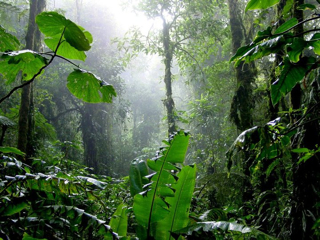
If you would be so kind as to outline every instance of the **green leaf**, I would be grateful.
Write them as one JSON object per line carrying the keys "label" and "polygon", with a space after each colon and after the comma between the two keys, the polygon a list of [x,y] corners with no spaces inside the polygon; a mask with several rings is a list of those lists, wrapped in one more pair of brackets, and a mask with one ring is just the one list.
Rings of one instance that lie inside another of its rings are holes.
{"label": "green leaf", "polygon": [[300,56],[307,45],[307,42],[302,38],[294,38],[293,42],[292,43],[287,45],[287,49],[286,49],[290,60],[291,62],[296,63],[300,60]]}
{"label": "green leaf", "polygon": [[105,102],[110,103],[112,102],[112,98],[116,96],[116,93],[112,85],[108,84],[92,73],[81,69],[76,69],[67,77],[67,86],[70,92],[78,98],[86,102],[93,103]]}
{"label": "green leaf", "polygon": [[279,34],[284,32],[296,25],[298,22],[299,21],[295,18],[291,18],[291,19],[282,24],[282,25],[275,30],[274,34]]}
{"label": "green leaf", "polygon": [[[126,212],[127,208],[125,204],[121,203],[117,208],[114,214],[112,216],[109,225],[113,231],[117,233],[120,236],[126,236],[127,234],[128,218]],[[111,234],[105,239],[110,239],[110,240],[114,239],[113,236],[112,237]]]}
{"label": "green leaf", "polygon": [[149,191],[145,192],[135,195],[134,199],[133,210],[135,214],[136,219],[139,224],[145,228],[149,228],[151,223],[157,222],[166,217],[169,213],[168,205],[164,202],[162,198],[158,195],[154,188]]}
{"label": "green leaf", "polygon": [[11,51],[18,50],[20,45],[20,43],[16,37],[6,32],[4,28],[0,25],[0,52]]}
{"label": "green leaf", "polygon": [[129,175],[130,183],[130,192],[132,197],[133,197],[137,194],[143,191],[143,185],[147,183],[147,182],[144,181],[144,177],[149,174],[148,173],[147,165],[146,165],[145,161],[141,160],[135,160],[131,162]]}
{"label": "green leaf", "polygon": [[18,155],[23,156],[26,154],[24,153],[18,149],[13,147],[0,147],[0,152],[5,153],[13,153]]}
{"label": "green leaf", "polygon": [[278,103],[281,98],[291,91],[296,84],[303,79],[307,71],[311,68],[312,64],[314,64],[315,60],[315,59],[309,57],[307,60],[303,58],[298,64],[292,64],[287,57],[284,61],[284,66],[282,66],[282,69],[279,77],[276,82],[274,82],[271,86],[271,96],[272,102],[274,105]]}
{"label": "green leaf", "polygon": [[45,42],[50,49],[55,51],[60,43],[57,54],[64,57],[72,59],[85,60],[85,56],[84,51],[88,51],[91,47],[92,37],[90,33],[64,17],[56,12],[43,12],[36,17],[36,21],[38,25],[40,30],[46,37]]}
{"label": "green leaf", "polygon": [[163,147],[156,158],[148,161],[148,165],[155,166],[151,164],[154,162],[160,161],[160,167],[156,167],[156,173],[145,177],[151,179],[150,184],[145,185],[144,188],[145,192],[135,195],[134,200],[133,209],[137,222],[141,226],[137,232],[140,239],[145,239],[155,235],[157,230],[156,225],[170,213],[169,205],[166,198],[175,196],[174,190],[172,186],[175,184],[178,178],[173,175],[169,169],[165,169],[166,163],[182,163],[184,160],[188,145],[189,135],[181,131],[172,136],[169,142],[164,142],[167,146]]}
{"label": "green leaf", "polygon": [[247,5],[245,11],[251,10],[262,9],[266,9],[278,3],[281,0],[250,0]]}
{"label": "green leaf", "polygon": [[317,34],[314,34],[309,43],[311,47],[312,45],[314,52],[318,55],[320,55],[320,33],[315,33]]}
{"label": "green leaf", "polygon": [[20,212],[24,209],[28,207],[29,206],[28,202],[24,199],[14,199],[16,200],[12,200],[7,206],[0,210],[0,215],[3,216],[10,216]]}
{"label": "green leaf", "polygon": [[42,239],[38,238],[35,238],[29,235],[25,232],[23,235],[23,236],[22,240],[48,240],[45,238],[40,238]]}
{"label": "green leaf", "polygon": [[218,221],[210,221],[208,222],[199,222],[195,224],[190,225],[187,227],[174,232],[175,234],[180,235],[192,235],[193,232],[198,232],[199,234],[203,234],[203,232],[213,232],[217,231],[230,232],[228,231],[235,232],[239,232],[243,234],[248,233],[250,233],[250,237],[256,236],[258,240],[259,239],[277,239],[264,233],[254,228],[252,228],[245,226],[245,225],[234,222]]}
{"label": "green leaf", "polygon": [[278,36],[272,38],[268,40],[262,41],[258,43],[253,43],[249,45],[239,48],[237,52],[230,60],[231,61],[235,61],[235,66],[239,65],[241,61],[249,62],[260,58],[269,55],[273,53],[277,53],[279,50],[283,49],[284,43],[285,45],[286,41],[283,36]]}
{"label": "green leaf", "polygon": [[302,4],[298,6],[297,9],[300,10],[315,10],[316,8],[316,6],[312,4]]}
{"label": "green leaf", "polygon": [[307,148],[296,148],[298,149],[293,149],[292,152],[297,153],[308,153],[311,151]]}
{"label": "green leaf", "polygon": [[195,184],[196,174],[196,166],[184,166],[177,176],[178,180],[175,184],[171,185],[175,192],[174,197],[165,198],[170,207],[170,212],[167,217],[157,223],[155,237],[157,239],[170,239],[170,233],[183,228],[187,226],[189,222],[189,212]]}
{"label": "green leaf", "polygon": [[[60,44],[60,45],[57,52],[57,55],[70,59],[85,61],[86,57],[86,55],[83,51],[79,51],[71,46],[68,42],[64,41]],[[46,38],[44,41],[48,47],[54,51],[55,51],[56,47],[60,40],[61,39],[57,36],[56,38]]]}
{"label": "green leaf", "polygon": [[185,133],[182,131],[178,132],[180,133],[175,134],[173,138],[170,142],[170,146],[166,152],[165,153],[166,157],[168,162],[173,163],[183,163],[185,158],[186,153],[188,148],[189,139],[189,135]]}
{"label": "green leaf", "polygon": [[22,80],[27,81],[32,79],[40,70],[42,68],[47,64],[47,59],[43,57],[37,53],[30,50],[24,50],[20,51],[17,51],[5,53],[0,57],[0,72],[4,77],[8,81],[5,83],[9,84],[13,82],[16,78],[21,71],[22,76]]}
{"label": "green leaf", "polygon": [[96,179],[89,177],[80,176],[76,177],[86,182],[87,183],[89,183],[95,185],[95,186],[100,188],[103,189],[106,187],[107,183],[100,181]]}

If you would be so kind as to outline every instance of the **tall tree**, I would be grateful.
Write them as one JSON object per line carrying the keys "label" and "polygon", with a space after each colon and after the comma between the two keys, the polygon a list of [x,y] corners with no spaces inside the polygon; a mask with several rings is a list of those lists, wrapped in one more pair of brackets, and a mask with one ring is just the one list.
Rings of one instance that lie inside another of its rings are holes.
{"label": "tall tree", "polygon": [[[200,40],[205,41],[203,36],[213,32],[209,25],[213,23],[212,15],[207,14],[211,9],[212,2],[204,1],[190,1],[170,0],[166,1],[154,0],[150,1],[144,0],[140,0],[137,5],[139,10],[146,14],[148,18],[161,20],[162,26],[161,30],[153,29],[145,36],[136,30],[127,33],[131,35],[125,40],[129,45],[129,50],[137,52],[142,51],[148,54],[157,54],[162,57],[164,66],[164,76],[163,80],[165,84],[166,97],[163,102],[166,109],[167,117],[168,135],[177,130],[177,114],[175,110],[175,103],[173,97],[172,82],[173,78],[172,69],[174,59],[178,59],[178,62],[187,60],[181,56],[187,55],[191,61],[196,61],[195,57],[188,51],[186,47],[190,41],[193,42],[198,39],[197,44]],[[119,40],[122,46],[128,47],[122,40]]]}
{"label": "tall tree", "polygon": [[[255,76],[254,71],[252,65],[241,62],[235,69],[236,78],[237,84],[237,88],[234,95],[231,107],[230,117],[240,131],[243,131],[253,126],[252,112],[254,107],[253,90],[252,85],[254,82]],[[234,55],[242,44],[246,42],[246,34],[241,16],[241,11],[239,7],[239,2],[236,0],[228,0],[230,23],[231,32],[232,40],[232,51]]]}
{"label": "tall tree", "polygon": [[[19,114],[18,148],[22,151],[26,153],[28,157],[32,156],[35,150],[33,135],[34,135],[34,131],[33,126],[34,126],[33,113],[33,83],[32,83],[25,86],[22,90],[20,107]],[[46,4],[46,0],[31,0],[30,3],[29,16],[29,20],[27,32],[26,37],[26,48],[32,50],[36,51],[40,51],[41,45],[41,35],[39,30],[35,22],[35,17],[44,10]]]}

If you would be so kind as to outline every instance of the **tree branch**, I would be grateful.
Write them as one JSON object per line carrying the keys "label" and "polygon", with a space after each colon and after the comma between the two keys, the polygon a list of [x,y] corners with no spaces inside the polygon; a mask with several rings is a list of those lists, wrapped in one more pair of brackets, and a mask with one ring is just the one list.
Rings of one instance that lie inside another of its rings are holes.
{"label": "tree branch", "polygon": [[41,67],[39,71],[33,76],[31,80],[27,81],[20,85],[15,87],[6,95],[0,99],[0,104],[6,99],[10,97],[13,93],[19,89],[24,87],[25,86],[30,84],[34,81],[36,77],[40,75],[42,71],[50,65],[55,57],[57,56],[56,54],[58,50],[58,49],[63,41],[62,40],[63,34],[64,36],[65,28],[67,27],[65,27],[62,33],[59,41],[53,55],[52,55],[50,60],[49,61],[45,66]]}

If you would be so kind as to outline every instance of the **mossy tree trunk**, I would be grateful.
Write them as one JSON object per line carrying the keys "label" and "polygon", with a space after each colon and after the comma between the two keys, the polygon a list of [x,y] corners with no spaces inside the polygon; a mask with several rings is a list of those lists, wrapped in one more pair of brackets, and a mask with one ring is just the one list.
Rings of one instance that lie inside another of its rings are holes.
{"label": "mossy tree trunk", "polygon": [[[291,217],[292,221],[291,228],[291,239],[314,239],[314,229],[312,229],[316,219],[319,219],[319,208],[317,205],[319,204],[320,178],[319,174],[320,170],[319,154],[317,153],[305,162],[298,163],[300,158],[299,154],[292,154],[293,160],[293,170],[292,174],[293,182],[293,191]],[[293,148],[307,148],[311,150],[317,150],[320,139],[319,131],[320,131],[318,116],[320,111],[318,99],[319,99],[319,94],[315,98],[311,93],[308,97],[308,102],[303,104],[307,106],[309,114],[305,116],[304,125],[300,128],[299,128],[293,143]],[[300,84],[297,84],[293,89],[290,96],[291,106],[293,110],[302,110],[302,90]],[[297,6],[304,4],[304,0],[296,0],[294,3],[294,17],[301,21],[304,19],[303,13],[304,12],[296,9]],[[309,87],[311,92],[319,93],[319,87],[316,81]],[[291,116],[292,124],[295,124],[296,120],[301,118],[303,116],[298,112]],[[301,25],[295,29],[295,34],[301,34],[304,32],[303,25]]]}
{"label": "mossy tree trunk", "polygon": [[[253,91],[252,84],[256,78],[253,69],[253,65],[246,64],[242,62],[235,68],[236,88],[231,104],[230,115],[231,120],[241,132],[253,127],[253,120],[252,113],[254,106]],[[246,34],[244,30],[243,23],[240,10],[239,5],[237,0],[228,0],[230,22],[232,42],[232,51],[234,55],[237,51],[246,40]],[[250,181],[250,167],[252,162],[252,158],[248,152],[245,152],[242,158],[242,164],[243,172],[245,176],[243,184],[243,194],[242,199],[245,206],[243,209],[245,215],[250,213],[250,206],[248,209],[246,206],[252,198],[253,190]]]}
{"label": "mossy tree trunk", "polygon": [[174,110],[174,101],[172,97],[172,74],[171,70],[174,48],[173,50],[173,45],[170,38],[170,24],[167,23],[166,19],[162,16],[163,25],[162,38],[162,42],[164,51],[164,55],[165,73],[164,79],[166,91],[166,99],[164,100],[164,104],[166,108],[167,113],[168,133],[169,135],[176,131],[175,115]]}
{"label": "mossy tree trunk", "polygon": [[[27,158],[33,155],[35,151],[34,126],[33,111],[34,113],[33,104],[33,83],[32,83],[25,86],[22,90],[21,97],[21,101],[19,113],[18,134],[18,141],[17,148],[26,153]],[[41,35],[39,30],[35,22],[35,17],[44,10],[46,4],[46,0],[30,0],[29,20],[28,27],[26,37],[26,48],[36,51],[40,51],[41,47]]]}

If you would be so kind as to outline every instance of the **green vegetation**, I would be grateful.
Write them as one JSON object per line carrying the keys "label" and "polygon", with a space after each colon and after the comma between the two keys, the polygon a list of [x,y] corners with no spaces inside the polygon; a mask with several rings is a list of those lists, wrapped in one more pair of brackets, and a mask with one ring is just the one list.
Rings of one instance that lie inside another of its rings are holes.
{"label": "green vegetation", "polygon": [[125,1],[127,7],[141,13],[153,24],[147,33],[144,28],[135,27],[119,30],[113,12],[111,3],[95,3],[77,0],[57,1],[32,0],[27,3],[19,1],[0,1],[0,79],[3,83],[0,88],[0,239],[40,240],[77,239],[310,239],[320,239],[320,174],[319,78],[320,70],[319,1],[289,0],[211,1],[151,0]]}

